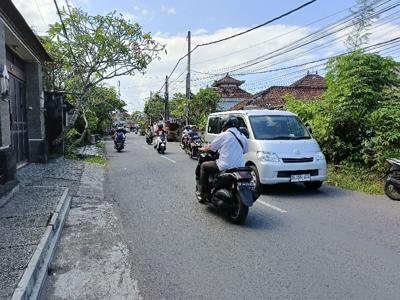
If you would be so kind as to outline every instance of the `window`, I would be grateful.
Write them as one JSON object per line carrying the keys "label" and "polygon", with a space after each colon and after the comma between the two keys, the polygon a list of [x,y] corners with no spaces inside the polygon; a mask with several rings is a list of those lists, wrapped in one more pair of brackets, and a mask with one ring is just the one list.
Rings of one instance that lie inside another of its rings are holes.
{"label": "window", "polygon": [[208,133],[215,134],[219,134],[221,130],[220,127],[220,122],[221,118],[219,117],[212,117],[209,119],[208,126]]}
{"label": "window", "polygon": [[256,139],[267,140],[279,140],[302,139],[309,139],[311,138],[308,132],[305,127],[301,122],[296,116],[281,116],[278,115],[274,116],[250,116],[250,122],[254,135]]}
{"label": "window", "polygon": [[244,119],[243,118],[238,116],[237,118],[238,120],[239,129],[240,128],[242,127],[247,129],[247,126]]}

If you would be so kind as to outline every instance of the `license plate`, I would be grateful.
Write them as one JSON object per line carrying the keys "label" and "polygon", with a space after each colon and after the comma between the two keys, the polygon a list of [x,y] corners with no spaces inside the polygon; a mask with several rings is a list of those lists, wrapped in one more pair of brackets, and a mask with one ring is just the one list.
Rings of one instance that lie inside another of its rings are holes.
{"label": "license plate", "polygon": [[309,174],[297,174],[295,175],[291,175],[291,182],[299,182],[310,181],[311,179],[311,175]]}
{"label": "license plate", "polygon": [[238,182],[238,189],[241,190],[251,190],[255,188],[255,186],[253,182]]}

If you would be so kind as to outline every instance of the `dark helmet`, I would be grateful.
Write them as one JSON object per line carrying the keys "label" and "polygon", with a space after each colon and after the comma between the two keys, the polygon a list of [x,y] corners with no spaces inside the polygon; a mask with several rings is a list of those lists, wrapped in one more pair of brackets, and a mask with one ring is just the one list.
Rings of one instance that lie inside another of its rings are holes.
{"label": "dark helmet", "polygon": [[238,128],[238,121],[237,117],[233,116],[229,116],[222,119],[222,130],[224,131],[228,129],[233,127]]}
{"label": "dark helmet", "polygon": [[161,129],[163,128],[163,124],[161,122],[159,125],[158,123],[158,128]]}

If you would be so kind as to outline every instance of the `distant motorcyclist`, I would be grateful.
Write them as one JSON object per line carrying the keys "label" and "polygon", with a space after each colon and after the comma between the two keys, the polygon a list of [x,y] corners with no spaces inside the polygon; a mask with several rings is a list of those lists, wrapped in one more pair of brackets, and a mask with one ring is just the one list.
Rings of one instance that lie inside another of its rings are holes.
{"label": "distant motorcyclist", "polygon": [[208,161],[201,164],[200,171],[200,180],[201,186],[199,192],[199,197],[204,198],[205,194],[209,193],[208,188],[209,175],[217,173],[233,168],[244,167],[245,164],[244,159],[244,155],[248,150],[248,143],[246,138],[238,129],[238,119],[234,116],[230,116],[222,119],[222,131],[213,141],[210,145],[199,149],[202,152],[219,152],[219,158],[215,161]]}
{"label": "distant motorcyclist", "polygon": [[200,137],[200,133],[197,130],[197,128],[194,124],[190,129],[190,131],[188,133],[189,138],[191,139],[195,138],[199,138]]}
{"label": "distant motorcyclist", "polygon": [[[155,135],[159,137],[164,134],[166,134],[166,132],[163,127],[163,125],[161,122],[160,125],[159,123],[155,132]],[[158,147],[158,145],[160,141],[160,140],[158,137],[156,144],[154,145],[154,149],[157,149]]]}

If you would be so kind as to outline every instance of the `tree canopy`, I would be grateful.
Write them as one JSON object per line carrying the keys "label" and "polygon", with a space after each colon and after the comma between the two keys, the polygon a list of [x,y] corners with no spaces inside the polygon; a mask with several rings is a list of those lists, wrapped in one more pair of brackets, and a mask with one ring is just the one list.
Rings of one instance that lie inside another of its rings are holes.
{"label": "tree canopy", "polygon": [[287,104],[287,109],[296,112],[306,122],[312,125],[314,136],[318,139],[329,159],[336,163],[347,161],[355,163],[364,163],[376,169],[382,169],[385,157],[396,154],[400,156],[400,94],[399,90],[400,78],[397,71],[399,64],[392,59],[383,57],[377,54],[372,54],[356,51],[351,54],[339,57],[330,61],[328,65],[328,71],[326,76],[328,88],[322,100],[314,103],[305,103],[301,101],[289,100]]}
{"label": "tree canopy", "polygon": [[90,110],[93,104],[88,95],[93,88],[113,78],[125,75],[134,75],[138,73],[144,73],[148,65],[159,57],[160,52],[164,50],[164,46],[155,41],[149,33],[143,31],[138,23],[130,22],[114,11],[105,15],[92,16],[78,8],[70,8],[61,12],[65,27],[60,23],[56,23],[50,26],[47,37],[43,38],[43,42],[47,50],[54,59],[54,63],[47,66],[47,78],[46,82],[48,89],[65,91],[72,95],[71,100],[77,108],[75,116],[75,121],[79,113],[83,114],[84,120],[86,112]]}

